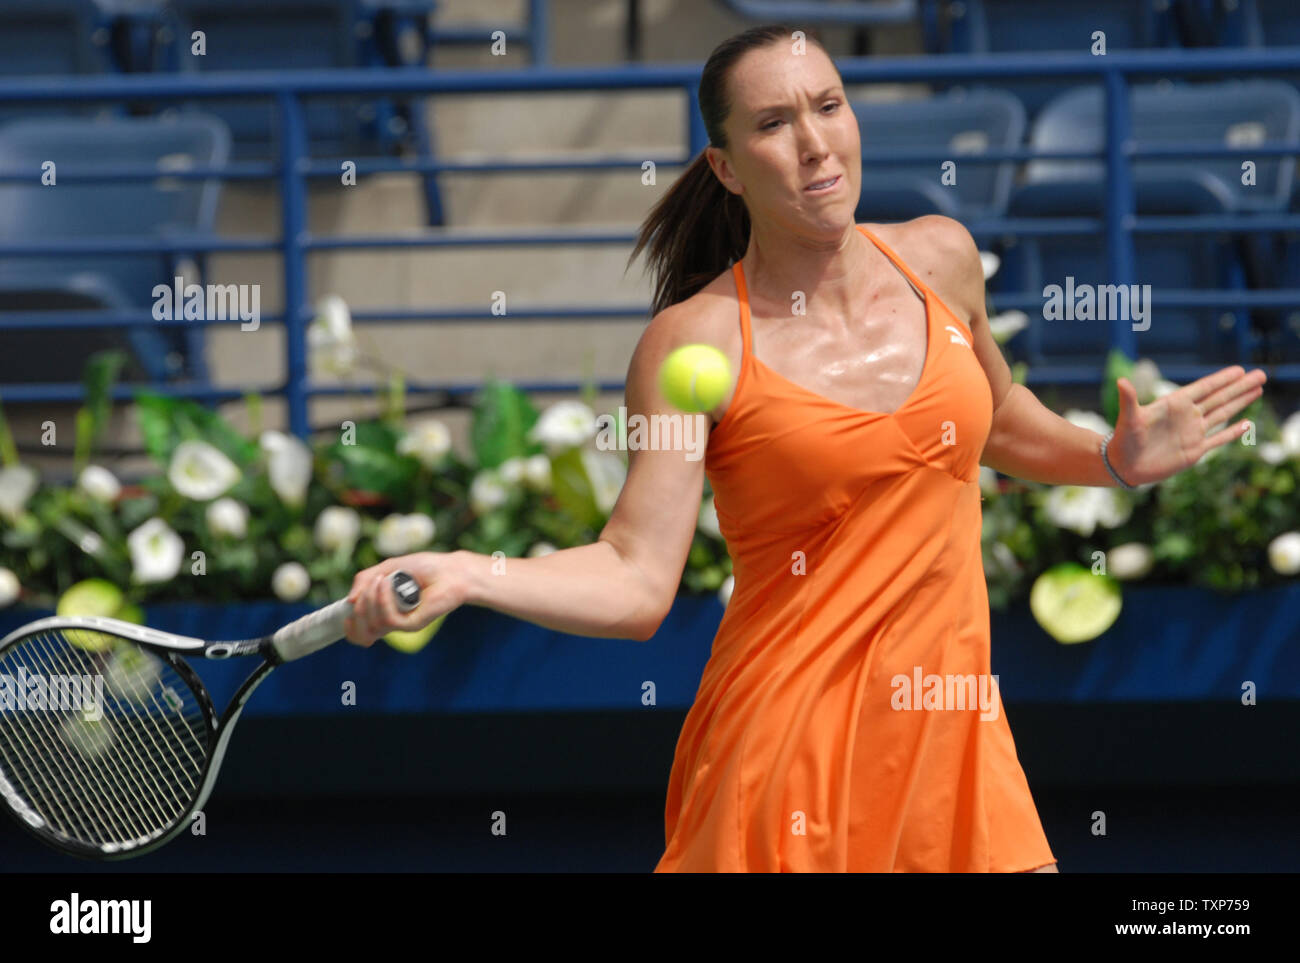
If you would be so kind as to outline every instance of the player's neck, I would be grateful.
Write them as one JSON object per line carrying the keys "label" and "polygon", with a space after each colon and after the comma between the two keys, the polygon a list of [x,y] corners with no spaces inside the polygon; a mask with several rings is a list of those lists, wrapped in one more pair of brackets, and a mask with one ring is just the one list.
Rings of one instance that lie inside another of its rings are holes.
{"label": "player's neck", "polygon": [[800,237],[783,230],[765,232],[761,227],[752,230],[747,250],[741,261],[750,300],[777,314],[799,313],[844,317],[851,317],[863,302],[871,283],[865,247],[871,243],[853,226],[842,239],[829,243]]}

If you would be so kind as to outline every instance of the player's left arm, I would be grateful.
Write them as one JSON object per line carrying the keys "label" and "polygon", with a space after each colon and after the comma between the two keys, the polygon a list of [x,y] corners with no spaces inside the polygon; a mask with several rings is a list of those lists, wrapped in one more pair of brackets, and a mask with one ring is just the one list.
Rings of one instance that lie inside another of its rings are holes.
{"label": "player's left arm", "polygon": [[1000,346],[993,340],[986,311],[985,281],[978,249],[967,228],[951,218],[935,215],[911,221],[916,239],[910,247],[922,254],[914,263],[924,271],[923,279],[970,329],[974,337],[973,349],[989,382],[994,407],[992,425],[980,462],[1006,475],[1043,483],[1097,486],[1116,486],[1100,457],[1101,434],[1071,423],[1044,406],[1028,388],[1014,381]]}

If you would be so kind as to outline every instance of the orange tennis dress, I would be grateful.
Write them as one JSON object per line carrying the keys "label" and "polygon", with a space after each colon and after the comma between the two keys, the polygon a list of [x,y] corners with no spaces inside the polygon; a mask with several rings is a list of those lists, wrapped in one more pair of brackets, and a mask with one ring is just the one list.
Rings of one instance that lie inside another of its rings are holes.
{"label": "orange tennis dress", "polygon": [[927,349],[921,378],[903,406],[888,414],[845,406],[786,379],[754,356],[743,265],[734,263],[744,351],[731,404],[710,437],[705,463],[723,536],[733,561],[734,588],[677,744],[665,806],[666,848],[655,871],[1011,872],[1054,863],[990,671],[990,625],[982,558],[979,460],[992,424],[992,395],[968,329],[881,240],[858,227],[913,284],[926,305]]}

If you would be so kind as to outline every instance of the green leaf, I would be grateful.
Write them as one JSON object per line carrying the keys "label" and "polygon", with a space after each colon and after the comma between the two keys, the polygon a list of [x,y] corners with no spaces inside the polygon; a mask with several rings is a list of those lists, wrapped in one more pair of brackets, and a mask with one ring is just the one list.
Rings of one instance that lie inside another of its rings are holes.
{"label": "green leaf", "polygon": [[392,372],[390,376],[384,398],[384,409],[382,417],[385,423],[394,427],[400,429],[404,421],[405,415],[405,380],[401,372]]}
{"label": "green leaf", "polygon": [[582,461],[582,449],[574,448],[552,458],[552,476],[553,494],[564,510],[584,525],[593,529],[599,527],[602,521],[592,486]]}
{"label": "green leaf", "polygon": [[207,442],[222,451],[243,469],[247,469],[259,456],[258,446],[246,439],[219,414],[191,400],[166,396],[142,390],[135,393],[138,423],[146,449],[152,457],[164,465],[168,463],[175,448],[184,440],[198,440]]}
{"label": "green leaf", "polygon": [[345,487],[381,493],[399,502],[406,499],[412,481],[418,471],[418,463],[412,458],[396,454],[396,448],[400,433],[396,427],[380,422],[363,422],[356,425],[353,444],[346,444],[341,438],[325,449],[328,461],[341,467],[341,471],[336,480]]}
{"label": "green leaf", "polygon": [[77,475],[89,463],[96,433],[93,424],[93,416],[89,408],[83,407],[77,411],[75,421],[74,464],[74,471]]}
{"label": "green leaf", "polygon": [[538,420],[539,413],[526,394],[508,383],[492,378],[483,387],[474,406],[470,437],[479,466],[494,469],[510,458],[534,454],[541,451],[541,445],[528,441],[527,434]]}
{"label": "green leaf", "polygon": [[90,438],[92,447],[99,439],[112,411],[112,390],[127,359],[126,353],[118,349],[96,352],[87,360],[83,381],[85,397],[84,410],[88,412],[91,433]]}
{"label": "green leaf", "polygon": [[1131,380],[1136,363],[1116,347],[1109,352],[1102,384],[1101,399],[1102,411],[1104,416],[1112,426],[1116,423],[1119,411],[1119,400],[1117,380],[1120,376]]}
{"label": "green leaf", "polygon": [[1196,556],[1196,547],[1192,539],[1182,533],[1171,533],[1159,539],[1153,549],[1154,556],[1158,559],[1174,562],[1181,562]]}
{"label": "green leaf", "polygon": [[13,467],[19,465],[19,460],[11,431],[3,413],[3,407],[0,405],[0,463],[7,467]]}
{"label": "green leaf", "polygon": [[244,400],[246,408],[250,437],[256,438],[262,433],[262,416],[263,402],[262,395],[257,392],[249,392],[244,395]]}

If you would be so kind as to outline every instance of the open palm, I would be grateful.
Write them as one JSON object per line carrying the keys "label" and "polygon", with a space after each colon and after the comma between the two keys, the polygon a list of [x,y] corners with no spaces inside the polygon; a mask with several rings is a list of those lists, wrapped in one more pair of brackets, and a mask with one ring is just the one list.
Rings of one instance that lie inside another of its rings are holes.
{"label": "open palm", "polygon": [[1225,423],[1261,395],[1267,375],[1260,368],[1248,373],[1239,366],[1231,366],[1208,375],[1144,405],[1139,404],[1136,389],[1127,378],[1118,378],[1119,410],[1112,441],[1108,448],[1111,463],[1126,483],[1137,485],[1160,481],[1193,465],[1209,450],[1238,439],[1247,429],[1247,422],[1230,425],[1210,434],[1211,429]]}

